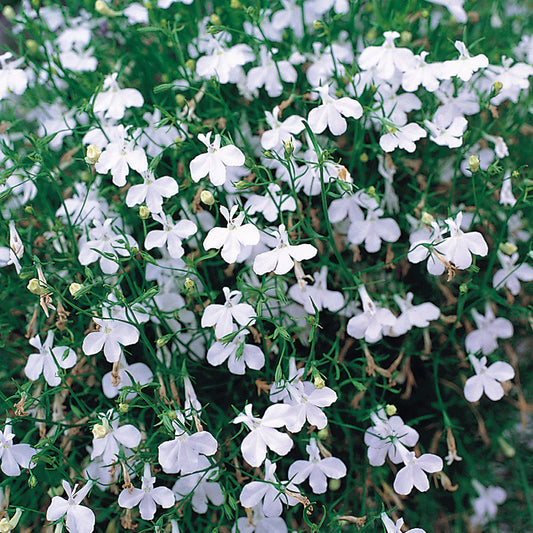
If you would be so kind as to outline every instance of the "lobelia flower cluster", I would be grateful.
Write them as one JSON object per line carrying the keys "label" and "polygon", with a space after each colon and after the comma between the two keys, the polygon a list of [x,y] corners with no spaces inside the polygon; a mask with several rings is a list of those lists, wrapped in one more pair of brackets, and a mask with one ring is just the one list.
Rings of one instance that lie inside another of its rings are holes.
{"label": "lobelia flower cluster", "polygon": [[[251,533],[305,531],[313,520],[326,530],[377,523],[388,533],[403,531],[411,521],[431,532],[436,511],[448,513],[446,491],[475,495],[469,508],[453,512],[474,531],[494,521],[507,492],[496,485],[506,464],[491,469],[481,443],[498,442],[504,456],[513,456],[498,423],[484,424],[483,417],[498,416],[484,396],[526,424],[529,406],[523,338],[530,318],[531,197],[523,162],[533,104],[528,90],[533,68],[533,31],[520,1],[468,11],[465,0],[390,1],[388,23],[377,3],[319,0],[282,0],[271,5],[174,0],[64,3],[23,1],[2,11],[17,47],[0,55],[0,213],[0,266],[5,277],[2,320],[6,352],[3,430],[0,434],[1,510],[0,528],[55,526],[57,532],[90,533],[106,527],[173,531],[218,530]],[[488,29],[505,38],[497,55],[482,38]]]}

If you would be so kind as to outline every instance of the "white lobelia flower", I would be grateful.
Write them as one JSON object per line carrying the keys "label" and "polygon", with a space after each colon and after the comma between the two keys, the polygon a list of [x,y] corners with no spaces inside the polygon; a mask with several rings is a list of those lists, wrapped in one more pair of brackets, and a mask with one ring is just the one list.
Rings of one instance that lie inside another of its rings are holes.
{"label": "white lobelia flower", "polygon": [[298,381],[291,385],[289,395],[283,402],[291,407],[287,412],[285,418],[285,425],[288,430],[293,433],[299,432],[302,428],[306,421],[311,425],[315,426],[320,430],[327,426],[327,418],[321,408],[328,407],[338,399],[337,395],[335,391],[328,387],[316,388],[314,383]]}
{"label": "white lobelia flower", "polygon": [[276,247],[272,250],[257,255],[254,260],[253,267],[254,272],[258,275],[262,275],[273,271],[275,274],[282,275],[290,271],[294,265],[294,261],[301,261],[312,258],[317,254],[318,250],[310,244],[290,245],[288,235],[284,224],[281,224],[276,232]]}
{"label": "white lobelia flower", "polygon": [[224,48],[217,40],[215,49],[208,55],[203,56],[199,58],[196,64],[196,72],[200,77],[208,79],[214,76],[221,84],[232,83],[236,83],[242,77],[243,73],[242,65],[255,60],[255,55],[250,47],[246,44],[240,43],[229,48]]}
{"label": "white lobelia flower", "polygon": [[302,117],[295,115],[290,116],[282,122],[280,120],[280,113],[279,106],[275,106],[272,112],[265,111],[266,120],[271,129],[264,132],[261,137],[261,146],[266,150],[277,150],[283,148],[283,143],[292,139],[294,135],[301,133],[304,129],[304,126]]}
{"label": "white lobelia flower", "polygon": [[497,338],[511,338],[513,334],[513,327],[511,322],[505,318],[496,318],[492,309],[491,305],[487,302],[485,306],[485,316],[481,315],[476,309],[472,309],[472,315],[476,323],[478,329],[468,333],[465,339],[465,346],[468,353],[474,353],[481,351],[484,355],[488,355],[498,348]]}
{"label": "white lobelia flower", "polygon": [[63,481],[62,483],[67,499],[58,496],[54,496],[47,510],[46,519],[53,522],[58,520],[66,514],[66,528],[69,533],[90,533],[94,530],[95,520],[95,514],[91,509],[80,504],[86,496],[92,487],[92,481],[89,480],[81,490],[77,491],[77,483],[73,489],[67,481]]}
{"label": "white lobelia flower", "polygon": [[156,247],[161,248],[166,247],[171,258],[178,259],[184,255],[184,250],[182,246],[182,240],[194,235],[197,231],[197,226],[191,220],[184,219],[174,223],[171,216],[163,213],[158,214],[154,213],[151,218],[163,225],[163,230],[153,230],[148,233],[145,240],[145,248],[149,250]]}
{"label": "white lobelia flower", "polygon": [[513,367],[509,364],[504,362],[498,361],[487,367],[487,358],[484,356],[479,359],[470,354],[469,358],[477,375],[468,378],[465,384],[464,391],[465,398],[470,402],[475,402],[479,400],[484,392],[488,398],[494,401],[500,400],[504,394],[504,390],[500,382],[507,381],[513,379],[515,375]]}
{"label": "white lobelia flower", "polygon": [[353,244],[360,244],[364,243],[365,250],[370,253],[374,253],[379,251],[381,247],[381,241],[392,242],[396,242],[401,235],[401,231],[396,221],[392,218],[379,218],[385,213],[381,208],[367,210],[366,219],[352,220],[347,236],[348,240]]}
{"label": "white lobelia flower", "polygon": [[442,74],[439,74],[439,77],[450,78],[448,77],[456,76],[465,81],[469,81],[474,73],[481,68],[487,68],[489,63],[488,58],[483,54],[481,54],[471,57],[464,43],[460,41],[455,41],[454,45],[460,55],[458,59],[445,61],[441,66],[441,70]]}
{"label": "white lobelia flower", "polygon": [[[83,235],[78,242],[79,253],[78,257],[79,263],[85,266],[92,263],[98,261],[101,269],[106,274],[113,274],[117,272],[119,268],[118,256],[128,257],[131,255],[128,249],[138,245],[131,235],[120,233],[117,227],[113,225],[115,220],[107,219],[102,223],[99,219],[94,219],[93,222],[94,227],[88,230],[88,236]],[[109,258],[103,254],[108,254],[114,257],[115,260]]]}
{"label": "white lobelia flower", "polygon": [[434,4],[441,5],[447,8],[451,15],[455,18],[457,22],[463,24],[468,21],[468,16],[463,6],[464,4],[464,0],[425,0]]}
{"label": "white lobelia flower", "polygon": [[416,457],[414,452],[404,452],[403,462],[405,466],[397,472],[393,485],[395,492],[401,495],[408,495],[412,490],[413,486],[422,492],[426,492],[430,486],[426,473],[433,473],[440,472],[443,468],[443,461],[439,456],[432,454],[426,454]]}
{"label": "white lobelia flower", "polygon": [[421,84],[427,91],[432,92],[438,89],[440,83],[437,74],[441,63],[430,64],[426,63],[426,57],[430,54],[426,51],[422,51],[419,55],[414,56],[414,61],[408,70],[403,73],[402,80],[402,87],[405,91],[412,92],[416,91]]}
{"label": "white lobelia flower", "polygon": [[[285,489],[295,493],[300,493],[294,482],[288,482],[280,483],[275,476],[277,465],[265,459],[265,473],[263,481],[253,481],[244,486],[241,492],[239,499],[244,508],[251,508],[257,505],[262,501],[264,514],[268,517],[276,517],[280,516],[283,510],[283,504],[293,506],[297,503],[296,499],[286,494]],[[284,485],[283,488],[277,488],[280,484]]]}
{"label": "white lobelia flower", "polygon": [[424,125],[430,130],[430,140],[441,146],[446,146],[450,148],[456,148],[462,145],[462,137],[466,130],[468,123],[466,119],[462,116],[456,117],[450,122],[440,116],[435,116],[435,123],[425,119]]}
{"label": "white lobelia flower", "polygon": [[329,94],[330,85],[325,85],[315,89],[319,94],[323,103],[310,111],[308,117],[309,126],[314,133],[321,134],[327,127],[333,135],[341,135],[347,130],[347,123],[344,117],[350,117],[356,119],[362,118],[363,112],[363,108],[359,102],[349,97],[344,97],[337,99]]}
{"label": "white lobelia flower", "polygon": [[464,233],[461,228],[463,214],[460,211],[456,216],[455,220],[451,217],[446,219],[445,222],[450,231],[450,236],[444,239],[439,246],[439,251],[444,255],[446,259],[454,264],[457,269],[467,269],[472,263],[472,254],[482,256],[486,256],[488,252],[488,246],[481,233],[477,232],[470,232]]}
{"label": "white lobelia flower", "polygon": [[520,281],[524,281],[526,282],[533,281],[533,268],[525,262],[516,267],[519,257],[518,251],[509,256],[499,251],[497,253],[502,268],[496,272],[493,278],[493,287],[500,290],[503,286],[507,287],[514,296],[518,295],[520,291]]}
{"label": "white lobelia flower", "polygon": [[270,222],[276,221],[279,217],[281,211],[296,211],[296,203],[293,196],[287,194],[283,194],[280,186],[275,183],[270,183],[265,194],[263,195],[254,194],[249,197],[244,206],[244,209],[250,217],[258,212],[262,213],[266,220]]}
{"label": "white lobelia flower", "polygon": [[126,178],[130,170],[130,168],[140,173],[146,172],[148,168],[147,158],[144,149],[135,145],[134,141],[128,138],[126,129],[122,124],[113,129],[111,141],[106,146],[95,165],[95,171],[103,175],[111,171],[113,184],[119,187],[126,185]]}
{"label": "white lobelia flower", "polygon": [[22,259],[24,252],[24,246],[16,228],[14,220],[10,220],[9,225],[9,258],[6,265],[14,264],[17,274],[20,274],[21,270],[20,259]]}
{"label": "white lobelia flower", "polygon": [[419,438],[418,432],[403,422],[402,418],[396,415],[388,418],[383,409],[379,409],[378,411],[371,414],[371,418],[374,425],[365,431],[364,441],[368,448],[367,452],[369,463],[373,466],[380,466],[384,464],[387,455],[392,462],[396,464],[402,462],[403,455],[407,450],[406,446],[411,447],[415,446]]}
{"label": "white lobelia flower", "polygon": [[22,95],[26,90],[28,83],[28,76],[25,70],[17,68],[21,65],[25,58],[20,58],[9,63],[7,62],[13,58],[13,56],[9,51],[0,56],[0,101],[11,94]]}
{"label": "white lobelia flower", "polygon": [[99,115],[104,118],[111,118],[118,120],[123,118],[126,108],[133,107],[142,107],[144,100],[142,95],[138,90],[130,88],[122,89],[118,86],[117,80],[118,72],[107,76],[103,85],[102,91],[96,95],[93,108],[95,114]]}
{"label": "white lobelia flower", "polygon": [[235,335],[233,339],[225,343],[218,341],[213,344],[209,349],[206,356],[208,362],[214,366],[218,366],[228,360],[228,368],[231,373],[244,376],[246,367],[256,370],[261,369],[265,363],[265,356],[262,350],[257,346],[250,344],[246,344],[245,337],[249,331],[243,330]]}
{"label": "white lobelia flower", "polygon": [[297,72],[293,65],[287,60],[275,60],[271,52],[265,46],[261,46],[259,54],[260,62],[259,66],[251,68],[247,75],[247,79],[246,84],[248,91],[253,92],[264,86],[269,97],[274,98],[282,95],[283,87],[281,81],[292,83],[296,82],[297,78]]}
{"label": "white lobelia flower", "polygon": [[415,151],[416,147],[415,141],[419,140],[427,136],[427,132],[416,123],[409,123],[402,126],[393,126],[389,125],[386,127],[387,133],[381,136],[379,143],[381,148],[386,152],[392,152],[397,148],[405,150],[411,153]]}
{"label": "white lobelia flower", "polygon": [[139,338],[139,331],[135,326],[121,320],[117,320],[107,317],[99,318],[93,317],[93,321],[99,328],[100,330],[91,332],[85,337],[82,346],[83,352],[87,355],[93,355],[103,350],[106,360],[111,363],[119,362],[122,352],[122,346],[135,344]]}
{"label": "white lobelia flower", "polygon": [[[385,527],[387,533],[403,533],[404,519],[400,518],[394,523],[392,519],[388,517],[386,513],[383,512],[380,516],[382,522]],[[424,529],[418,528],[412,528],[404,532],[407,533],[425,533]]]}
{"label": "white lobelia flower", "polygon": [[260,239],[260,235],[258,229],[252,223],[242,224],[245,214],[243,211],[237,216],[235,216],[239,207],[235,204],[230,211],[224,206],[220,206],[220,211],[227,222],[227,228],[217,227],[211,229],[204,240],[203,245],[206,250],[213,249],[221,249],[221,257],[229,264],[235,263],[243,246],[253,246],[259,243]]}
{"label": "white lobelia flower", "polygon": [[474,479],[472,484],[480,496],[472,500],[472,505],[474,509],[474,515],[471,519],[471,521],[475,527],[482,526],[495,518],[497,513],[497,506],[502,504],[506,499],[507,495],[505,490],[502,487],[492,486],[485,487],[481,483]]}
{"label": "white lobelia flower", "polygon": [[395,324],[396,318],[390,310],[385,308],[379,307],[372,301],[367,292],[365,287],[361,285],[358,290],[363,304],[363,312],[351,318],[347,324],[347,333],[351,336],[357,339],[364,339],[369,343],[374,343],[380,340],[385,332]]}
{"label": "white lobelia flower", "polygon": [[179,189],[176,180],[170,176],[166,176],[156,179],[152,171],[148,170],[141,173],[143,178],[143,184],[134,185],[128,189],[126,200],[126,206],[131,207],[142,204],[144,202],[151,213],[160,213],[162,209],[163,198],[169,198],[177,194]]}
{"label": "white lobelia flower", "polygon": [[251,508],[251,518],[245,517],[238,518],[231,531],[231,533],[236,533],[238,529],[238,533],[270,533],[274,532],[279,533],[288,533],[287,525],[281,516],[268,517],[264,515],[263,505],[260,503]]}
{"label": "white lobelia flower", "polygon": [[209,465],[207,457],[215,454],[217,450],[218,444],[216,440],[209,432],[201,431],[191,434],[186,431],[183,427],[184,423],[184,414],[177,412],[177,420],[173,421],[175,436],[173,440],[163,442],[158,447],[158,460],[165,473],[175,474],[179,473],[186,474],[200,470]]}
{"label": "white lobelia flower", "polygon": [[[114,398],[119,394],[122,388],[132,386],[132,381],[142,386],[152,381],[153,374],[150,368],[145,363],[139,363],[127,364],[123,353],[119,363],[118,372],[113,370],[103,375],[102,380],[102,387],[104,394],[107,398]],[[137,396],[137,392],[129,392],[125,397],[125,401],[130,401]],[[118,374],[118,380],[116,377]]]}
{"label": "white lobelia flower", "polygon": [[232,291],[228,288],[224,286],[223,291],[225,299],[225,304],[211,304],[205,308],[201,321],[201,327],[215,327],[215,336],[220,339],[233,332],[234,328],[233,319],[241,326],[254,325],[256,313],[251,305],[246,303],[239,303],[242,296],[241,292],[237,290]]}
{"label": "white lobelia flower", "polygon": [[392,335],[402,335],[411,329],[413,326],[422,328],[427,327],[432,320],[437,320],[440,315],[440,310],[437,306],[430,302],[426,302],[418,305],[413,305],[413,293],[409,292],[404,299],[398,295],[394,295],[394,299],[400,308],[401,314],[396,318],[396,322],[392,329]]}
{"label": "white lobelia flower", "polygon": [[183,475],[176,481],[172,489],[175,495],[177,501],[190,498],[193,510],[197,513],[202,514],[206,513],[208,509],[208,500],[215,506],[220,506],[224,501],[224,494],[219,483],[214,480],[218,477],[219,468],[212,468],[206,472],[201,472]]}
{"label": "white lobelia flower", "polygon": [[391,80],[397,71],[404,72],[409,70],[413,63],[413,52],[407,48],[396,48],[394,44],[394,40],[400,37],[400,33],[393,31],[388,31],[384,33],[385,41],[381,46],[368,46],[363,50],[358,59],[358,65],[363,70],[368,70],[375,66],[381,78],[385,80]]}
{"label": "white lobelia flower", "polygon": [[155,514],[158,505],[167,509],[173,506],[175,502],[174,494],[171,489],[162,486],[158,487],[154,487],[154,483],[156,478],[151,475],[150,465],[145,462],[141,489],[135,488],[124,488],[118,498],[118,503],[120,507],[131,509],[139,504],[140,517],[144,520],[152,520]]}
{"label": "white lobelia flower", "polygon": [[298,303],[304,306],[305,311],[311,314],[315,314],[315,307],[319,311],[325,308],[333,312],[339,311],[344,305],[344,298],[342,292],[328,290],[327,285],[327,275],[328,271],[327,266],[323,266],[319,272],[314,272],[314,285],[309,285],[303,276],[303,270],[299,266],[295,269],[298,282],[289,289],[289,296]]}
{"label": "white lobelia flower", "polygon": [[288,405],[280,404],[272,405],[267,408],[262,418],[254,417],[252,411],[253,407],[252,404],[247,404],[243,412],[233,419],[233,424],[243,423],[250,429],[250,433],[244,438],[241,447],[242,456],[251,467],[258,467],[265,461],[266,455],[267,447],[279,455],[285,455],[290,451],[293,446],[293,442],[290,436],[275,429],[285,426],[287,416],[291,409]]}
{"label": "white lobelia flower", "polygon": [[126,424],[119,427],[119,417],[112,409],[105,413],[100,413],[100,423],[93,426],[92,432],[94,437],[92,443],[93,449],[91,455],[91,461],[100,457],[104,464],[110,465],[116,462],[121,445],[128,449],[132,449],[137,447],[141,440],[141,433],[137,428],[130,424]]}
{"label": "white lobelia flower", "polygon": [[6,421],[3,432],[0,432],[0,455],[1,461],[0,468],[5,475],[10,476],[18,476],[21,472],[20,467],[25,468],[29,468],[33,456],[37,451],[27,443],[12,444],[15,436],[12,432],[12,426],[9,417]]}
{"label": "white lobelia flower", "polygon": [[53,347],[54,337],[54,332],[50,330],[43,345],[38,334],[29,340],[30,345],[37,349],[39,353],[34,353],[30,355],[24,369],[26,376],[32,381],[37,380],[42,373],[46,381],[50,386],[56,386],[61,383],[61,379],[58,374],[59,368],[67,369],[73,367],[77,362],[77,356],[74,350],[65,346]]}
{"label": "white lobelia flower", "polygon": [[437,275],[441,275],[445,269],[445,260],[439,248],[439,246],[443,240],[443,235],[444,231],[437,222],[433,220],[430,227],[425,227],[420,230],[413,232],[410,237],[410,248],[407,256],[409,261],[416,264],[427,258],[427,270],[430,274]]}
{"label": "white lobelia flower", "polygon": [[504,205],[514,206],[517,201],[513,194],[512,189],[512,182],[511,178],[508,174],[502,182],[502,186],[500,192],[500,197],[499,204]]}
{"label": "white lobelia flower", "polygon": [[289,467],[288,476],[291,481],[295,484],[299,484],[309,478],[309,483],[314,493],[319,494],[325,493],[327,489],[327,478],[338,479],[346,476],[347,470],[345,464],[339,459],[332,456],[321,458],[319,448],[317,444],[316,438],[311,438],[309,445],[306,446],[306,450],[309,455],[308,461],[300,460],[296,461]]}
{"label": "white lobelia flower", "polygon": [[245,164],[245,156],[241,150],[233,145],[227,145],[221,148],[221,136],[217,133],[214,139],[211,143],[211,136],[213,132],[208,132],[207,136],[203,134],[198,134],[198,138],[207,148],[207,153],[201,154],[192,159],[190,163],[190,171],[192,180],[197,182],[204,177],[208,176],[212,184],[216,186],[224,185],[226,181],[227,170],[226,167],[231,166],[239,167]]}

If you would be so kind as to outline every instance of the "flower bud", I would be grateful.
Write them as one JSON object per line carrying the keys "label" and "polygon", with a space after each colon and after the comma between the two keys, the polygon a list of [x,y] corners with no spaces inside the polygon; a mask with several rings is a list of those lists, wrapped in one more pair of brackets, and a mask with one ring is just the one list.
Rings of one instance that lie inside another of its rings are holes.
{"label": "flower bud", "polygon": [[240,1],[238,0],[231,0],[230,5],[231,8],[234,9],[241,9],[242,7],[242,5]]}
{"label": "flower bud", "polygon": [[494,96],[498,95],[503,87],[503,86],[502,82],[497,80],[492,85],[492,95]]}
{"label": "flower bud", "polygon": [[74,282],[69,285],[69,291],[72,296],[75,297],[78,292],[83,288],[83,285],[79,283]]}
{"label": "flower bud", "polygon": [[322,29],[324,25],[322,21],[318,20],[314,20],[313,22],[313,26],[315,30],[318,30]]}
{"label": "flower bud", "polygon": [[397,409],[395,405],[389,404],[388,403],[385,407],[385,411],[388,417],[395,415],[397,413]]}
{"label": "flower bud", "polygon": [[329,436],[329,430],[328,426],[327,426],[322,429],[318,431],[317,435],[319,439],[324,440],[328,438]]}
{"label": "flower bud", "polygon": [[13,7],[9,5],[5,7],[2,12],[5,18],[9,20],[13,20],[16,16],[16,13]]}
{"label": "flower bud", "polygon": [[475,173],[479,171],[480,166],[480,162],[478,157],[474,155],[471,155],[468,160],[469,167],[472,173]]}
{"label": "flower bud", "polygon": [[215,202],[215,198],[211,192],[207,190],[203,190],[200,195],[200,198],[201,202],[208,206],[212,206]]}
{"label": "flower bud", "polygon": [[50,293],[50,292],[46,287],[41,284],[40,280],[36,278],[31,278],[28,283],[27,288],[31,293],[39,296],[43,296]]}
{"label": "flower bud", "polygon": [[406,44],[412,41],[412,33],[406,30],[405,30],[403,31],[402,31],[400,36],[401,42],[401,44]]}
{"label": "flower bud", "polygon": [[97,424],[92,428],[92,432],[95,439],[99,439],[104,437],[109,433],[109,429],[110,429],[108,420],[104,418],[101,419],[102,423],[103,424]]}
{"label": "flower bud", "polygon": [[27,214],[32,215],[34,214],[34,210],[32,206],[30,205],[26,205],[24,209],[24,210]]}
{"label": "flower bud", "polygon": [[341,486],[341,480],[339,479],[330,479],[328,484],[329,488],[331,491],[335,491],[339,489]]}
{"label": "flower bud", "polygon": [[194,59],[189,59],[185,62],[185,66],[189,69],[191,70],[195,70],[195,63]]}
{"label": "flower bud", "polygon": [[176,93],[175,99],[176,103],[180,108],[184,106],[186,102],[186,99],[184,95],[180,93],[178,93],[177,95]]}
{"label": "flower bud", "polygon": [[184,283],[185,289],[190,292],[194,289],[195,284],[193,280],[188,277],[187,277]]}
{"label": "flower bud", "polygon": [[146,220],[150,215],[151,213],[147,206],[141,205],[139,208],[139,216],[142,220]]}
{"label": "flower bud", "polygon": [[293,154],[294,150],[294,144],[291,138],[290,140],[284,141],[284,146],[285,158],[288,158]]}
{"label": "flower bud", "polygon": [[429,213],[427,212],[423,212],[421,219],[424,224],[429,225],[435,220],[433,216]]}
{"label": "flower bud", "polygon": [[220,16],[215,13],[213,13],[210,17],[210,23],[213,25],[218,26],[222,24],[222,22]]}
{"label": "flower bud", "polygon": [[320,389],[325,387],[326,383],[322,376],[321,376],[318,374],[317,374],[314,379],[314,385],[316,389]]}
{"label": "flower bud", "polygon": [[107,5],[105,1],[101,0],[96,0],[94,8],[99,14],[110,17],[114,17],[120,15],[121,13],[112,9]]}
{"label": "flower bud", "polygon": [[376,194],[376,190],[374,186],[369,186],[366,191],[369,196],[374,196]]}
{"label": "flower bud", "polygon": [[130,404],[121,402],[122,403],[119,403],[118,409],[120,413],[127,413],[129,409],[129,405]]}
{"label": "flower bud", "polygon": [[498,438],[498,443],[504,455],[509,458],[513,458],[516,454],[516,450],[515,449],[506,439],[501,436],[499,437]]}
{"label": "flower bud", "polygon": [[366,152],[362,152],[360,156],[360,160],[363,164],[364,163],[368,162],[369,158],[368,154]]}
{"label": "flower bud", "polygon": [[510,256],[517,252],[518,248],[514,243],[508,242],[504,242],[506,243],[500,243],[499,248],[500,251],[505,254]]}
{"label": "flower bud", "polygon": [[92,144],[87,147],[85,161],[89,164],[96,164],[98,161],[101,154],[101,151],[96,145]]}
{"label": "flower bud", "polygon": [[25,47],[29,54],[35,54],[39,49],[39,45],[36,41],[32,39],[28,39],[25,43]]}

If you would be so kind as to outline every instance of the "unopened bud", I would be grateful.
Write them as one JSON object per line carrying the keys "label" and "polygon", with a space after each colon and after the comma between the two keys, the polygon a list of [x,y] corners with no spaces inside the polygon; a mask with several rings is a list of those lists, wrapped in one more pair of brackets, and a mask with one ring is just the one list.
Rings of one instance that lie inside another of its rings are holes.
{"label": "unopened bud", "polygon": [[139,216],[142,220],[146,220],[150,215],[151,213],[147,206],[141,205],[139,209]]}
{"label": "unopened bud", "polygon": [[368,154],[366,152],[362,152],[360,156],[360,160],[363,164],[364,163],[368,162],[369,158]]}
{"label": "unopened bud", "polygon": [[93,438],[98,439],[105,437],[109,432],[110,426],[109,428],[109,423],[106,418],[101,418],[102,424],[96,424],[92,429]]}
{"label": "unopened bud", "polygon": [[428,9],[422,9],[420,12],[420,16],[423,18],[427,19],[428,18],[430,13]]}
{"label": "unopened bud", "polygon": [[184,95],[180,93],[178,93],[177,95],[176,93],[175,99],[176,103],[180,108],[184,106],[186,102],[186,99]]}
{"label": "unopened bud", "polygon": [[341,486],[341,480],[339,479],[330,479],[328,484],[329,488],[331,491],[335,491],[339,489]]}
{"label": "unopened bud", "polygon": [[177,419],[177,415],[176,411],[171,410],[173,411],[167,411],[167,415],[170,420],[174,420]]}
{"label": "unopened bud", "polygon": [[404,31],[402,31],[400,35],[401,43],[407,43],[411,42],[412,38],[412,33],[406,30]]}
{"label": "unopened bud", "polygon": [[185,63],[186,68],[187,68],[190,70],[195,70],[195,67],[196,63],[194,59],[188,59]]}
{"label": "unopened bud", "polygon": [[431,225],[434,220],[435,220],[433,216],[429,213],[427,212],[423,212],[422,215],[421,219],[424,224],[427,225]]}
{"label": "unopened bud", "polygon": [[89,164],[95,164],[97,163],[102,152],[101,151],[96,145],[92,144],[87,147],[85,161]]}
{"label": "unopened bud", "polygon": [[374,186],[369,186],[366,191],[368,195],[373,196],[376,194],[376,190]]}
{"label": "unopened bud", "polygon": [[385,411],[388,417],[395,415],[397,413],[397,409],[395,405],[389,404],[388,403],[385,407]]}
{"label": "unopened bud", "polygon": [[503,87],[503,85],[501,81],[495,81],[492,85],[492,90],[493,96],[495,96],[499,94]]}
{"label": "unopened bud", "polygon": [[76,297],[76,295],[83,287],[83,285],[79,283],[74,282],[69,285],[69,290],[70,294],[74,297]]}
{"label": "unopened bud", "polygon": [[215,13],[213,13],[210,17],[210,23],[213,25],[218,26],[222,24],[222,23],[221,19],[219,15]]}
{"label": "unopened bud", "polygon": [[34,210],[32,206],[30,205],[26,205],[24,209],[24,210],[27,214],[32,215],[34,214]]}
{"label": "unopened bud", "polygon": [[208,206],[212,206],[215,202],[215,198],[211,192],[207,190],[203,190],[200,195],[200,198],[201,202]]}
{"label": "unopened bud", "polygon": [[242,5],[240,1],[238,0],[231,0],[230,5],[231,8],[234,9],[241,9],[242,7]]}
{"label": "unopened bud", "polygon": [[510,256],[517,252],[518,248],[514,243],[508,242],[504,242],[506,243],[500,243],[499,248],[500,251],[505,254]]}
{"label": "unopened bud", "polygon": [[99,14],[110,17],[114,17],[120,15],[121,13],[112,9],[102,0],[96,0],[94,8]]}
{"label": "unopened bud", "polygon": [[121,402],[122,403],[119,403],[118,409],[120,413],[127,413],[129,409],[129,405],[130,404]]}
{"label": "unopened bud", "polygon": [[316,375],[314,379],[314,385],[316,389],[320,389],[325,387],[326,383],[324,379],[320,375]]}
{"label": "unopened bud", "polygon": [[475,173],[479,171],[480,166],[480,162],[478,157],[474,155],[471,155],[468,160],[469,167],[472,173]]}
{"label": "unopened bud", "polygon": [[27,288],[31,293],[39,296],[43,296],[49,294],[50,292],[47,287],[42,284],[39,279],[35,278],[31,278],[28,283]]}
{"label": "unopened bud", "polygon": [[324,26],[323,22],[319,20],[314,20],[313,22],[313,26],[315,30],[319,30],[323,28]]}
{"label": "unopened bud", "polygon": [[2,12],[5,18],[9,20],[13,20],[16,16],[16,13],[13,7],[8,5],[8,6],[5,7]]}
{"label": "unopened bud", "polygon": [[39,45],[36,41],[32,39],[28,39],[25,43],[25,47],[29,54],[35,54],[39,49]]}
{"label": "unopened bud", "polygon": [[514,447],[504,438],[501,435],[498,439],[498,443],[503,453],[506,457],[511,458],[515,456],[516,455],[516,451]]}
{"label": "unopened bud", "polygon": [[318,431],[317,435],[319,439],[324,440],[328,438],[329,436],[329,430],[328,426],[327,426],[322,429]]}
{"label": "unopened bud", "polygon": [[293,154],[294,150],[294,144],[291,138],[290,140],[284,141],[284,145],[285,157],[288,158]]}

